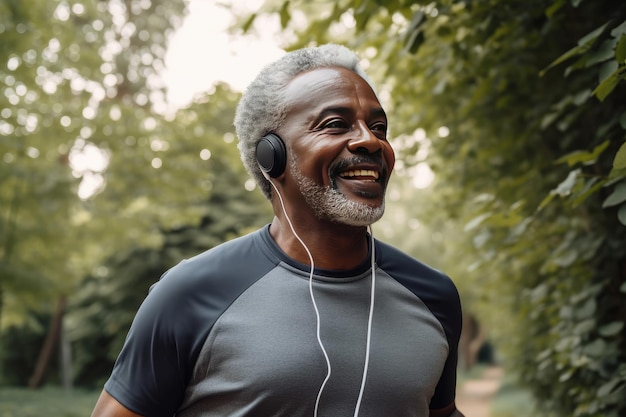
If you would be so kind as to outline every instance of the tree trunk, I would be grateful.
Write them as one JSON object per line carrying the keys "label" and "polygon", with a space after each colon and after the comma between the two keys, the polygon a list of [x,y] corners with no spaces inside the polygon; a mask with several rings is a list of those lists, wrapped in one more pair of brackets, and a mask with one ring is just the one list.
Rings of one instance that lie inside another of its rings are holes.
{"label": "tree trunk", "polygon": [[483,328],[474,316],[468,313],[463,316],[463,329],[459,345],[459,358],[461,366],[465,370],[469,370],[476,364],[478,353],[485,339],[485,332]]}
{"label": "tree trunk", "polygon": [[62,295],[59,299],[45,340],[40,351],[32,376],[29,378],[28,387],[32,389],[39,388],[42,384],[52,353],[56,344],[59,339],[64,311],[66,303],[66,297]]}
{"label": "tree trunk", "polygon": [[72,353],[71,344],[67,335],[67,331],[65,321],[62,316],[61,320],[60,343],[59,342],[60,350],[59,354],[60,364],[60,369],[62,385],[65,391],[71,391],[73,387]]}

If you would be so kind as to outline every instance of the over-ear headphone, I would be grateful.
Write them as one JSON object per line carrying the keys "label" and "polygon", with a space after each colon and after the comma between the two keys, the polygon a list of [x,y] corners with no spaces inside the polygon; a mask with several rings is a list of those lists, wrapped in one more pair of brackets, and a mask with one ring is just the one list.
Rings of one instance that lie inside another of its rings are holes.
{"label": "over-ear headphone", "polygon": [[271,177],[275,178],[281,175],[285,171],[287,157],[285,144],[279,136],[273,133],[270,133],[261,138],[256,147],[256,155],[257,161],[261,169]]}

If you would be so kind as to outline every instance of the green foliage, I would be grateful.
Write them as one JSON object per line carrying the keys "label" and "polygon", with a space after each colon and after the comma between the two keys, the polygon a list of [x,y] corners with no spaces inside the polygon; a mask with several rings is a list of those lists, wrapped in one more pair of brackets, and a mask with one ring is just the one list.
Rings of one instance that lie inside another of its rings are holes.
{"label": "green foliage", "polygon": [[[426,161],[437,175],[428,193],[415,193],[404,198],[412,203],[404,219],[419,218],[443,235],[438,265],[457,279],[466,308],[478,313],[489,327],[504,359],[537,400],[537,415],[594,417],[626,414],[626,302],[626,236],[624,204],[626,105],[624,99],[626,9],[617,1],[551,1],[493,0],[481,2],[442,0],[436,2],[344,0],[331,3],[291,1],[287,7],[292,19],[282,25],[295,39],[291,48],[330,41],[344,43],[360,51],[369,64],[369,72],[380,88],[380,95],[388,110],[401,170]],[[278,12],[277,2],[266,2],[264,12]]]}
{"label": "green foliage", "polygon": [[[48,329],[27,327],[41,314],[46,317],[58,296],[69,295],[71,307],[68,329],[76,346],[76,371],[80,380],[98,384],[105,377],[137,306],[149,287],[174,262],[245,232],[269,219],[270,207],[259,193],[253,193],[235,147],[232,120],[238,95],[220,84],[190,107],[174,113],[165,102],[165,86],[161,78],[168,38],[181,22],[185,6],[184,1],[146,0],[36,0],[30,1],[0,0],[0,115],[0,312],[0,329],[5,352],[0,351],[2,362],[31,359],[32,355],[4,342],[10,331],[41,338]],[[17,382],[23,381],[27,369],[22,369]]]}
{"label": "green foliage", "polygon": [[[81,150],[93,144],[107,152],[106,139],[124,145],[137,128],[149,122],[163,102],[163,86],[156,75],[163,66],[166,36],[179,23],[183,8],[182,2],[152,1],[51,1],[37,0],[26,2],[3,0],[0,4],[0,84],[4,93],[0,98],[0,157],[3,161],[0,170],[0,281],[0,309],[4,308],[1,324],[7,326],[22,322],[31,308],[45,310],[56,296],[71,292],[103,252],[94,243],[87,219],[89,211],[79,197],[80,183],[90,178],[102,178],[102,169],[80,168],[76,161]],[[103,238],[115,228],[96,229]]]}
{"label": "green foliage", "polygon": [[[65,110],[58,106],[57,98],[44,88],[46,76],[43,72],[47,65],[57,58],[59,51],[52,47],[54,34],[64,35],[56,19],[49,20],[55,9],[53,2],[38,1],[33,4],[4,0],[0,5],[0,31],[2,38],[0,45],[0,83],[3,93],[0,97],[0,184],[0,299],[0,311],[5,304],[9,313],[1,320],[5,325],[19,320],[27,309],[41,305],[41,299],[67,290],[79,277],[67,267],[67,249],[75,244],[77,237],[68,226],[69,220],[79,204],[75,195],[76,181],[67,165],[67,154],[73,138],[58,121],[64,114],[73,112],[87,98],[79,92],[70,96]],[[61,76],[53,82],[61,91],[68,81]],[[47,26],[47,32],[36,31],[37,25]]]}

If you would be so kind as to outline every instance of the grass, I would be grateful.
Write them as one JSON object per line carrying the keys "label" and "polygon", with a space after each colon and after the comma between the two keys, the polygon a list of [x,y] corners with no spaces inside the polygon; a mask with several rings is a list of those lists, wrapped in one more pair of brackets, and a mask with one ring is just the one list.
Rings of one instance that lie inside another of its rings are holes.
{"label": "grass", "polygon": [[25,388],[5,387],[0,387],[0,417],[39,417],[43,416],[66,417],[86,417],[90,415],[101,390],[91,391],[77,389],[67,392],[61,388],[57,387],[47,387],[37,390],[30,390]]}
{"label": "grass", "polygon": [[492,400],[490,411],[490,417],[530,417],[535,415],[534,410],[534,402],[530,393],[516,386],[512,381],[508,380],[505,376],[498,391]]}

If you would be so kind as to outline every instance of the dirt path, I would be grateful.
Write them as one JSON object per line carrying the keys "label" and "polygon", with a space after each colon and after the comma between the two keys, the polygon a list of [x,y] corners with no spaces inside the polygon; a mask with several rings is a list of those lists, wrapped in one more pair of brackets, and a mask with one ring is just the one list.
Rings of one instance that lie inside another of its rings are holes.
{"label": "dirt path", "polygon": [[500,385],[500,380],[502,376],[502,369],[497,367],[486,369],[481,378],[465,381],[458,389],[456,400],[457,408],[467,417],[489,417],[491,400],[494,395],[497,391]]}

